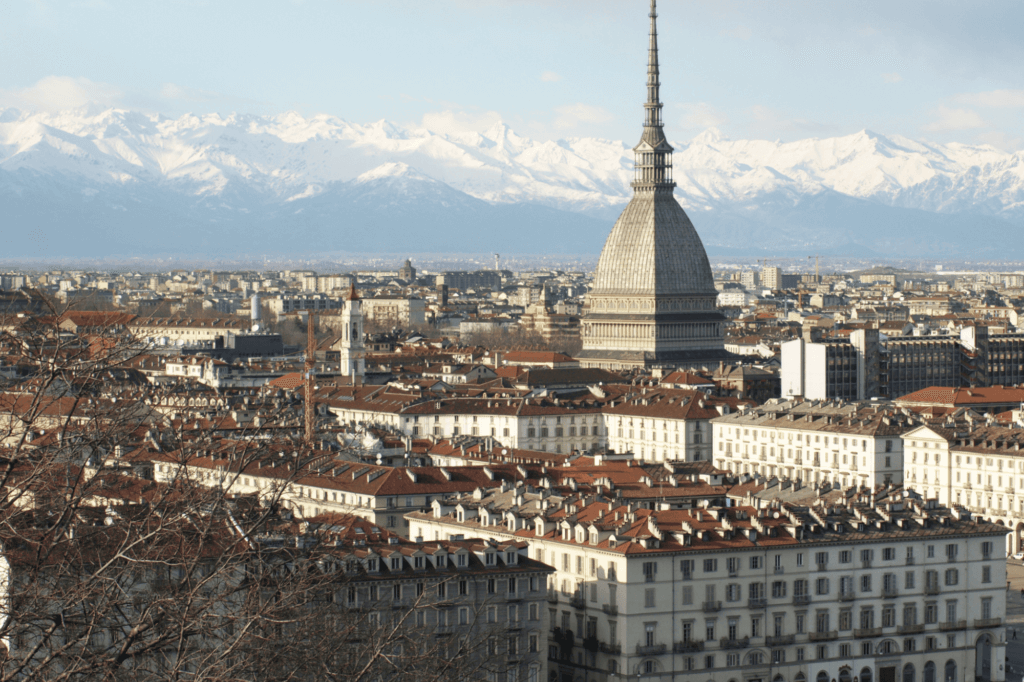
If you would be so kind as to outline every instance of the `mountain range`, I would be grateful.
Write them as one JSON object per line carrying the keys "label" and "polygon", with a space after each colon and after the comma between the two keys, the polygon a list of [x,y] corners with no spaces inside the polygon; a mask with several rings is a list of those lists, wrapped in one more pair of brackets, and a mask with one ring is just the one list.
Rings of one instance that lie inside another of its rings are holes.
{"label": "mountain range", "polygon": [[[120,109],[34,113],[0,109],[0,214],[4,253],[10,257],[80,257],[176,255],[238,256],[268,254],[455,252],[459,253],[596,254],[631,193],[632,151],[624,142],[590,138],[538,142],[521,136],[500,122],[483,133],[441,133],[382,121],[364,126],[330,116],[187,115],[176,119]],[[676,197],[687,210],[711,255],[830,255],[1000,259],[1024,257],[1024,152],[1008,153],[989,146],[931,143],[864,131],[846,136],[790,142],[727,139],[714,129],[687,141],[673,141]]]}

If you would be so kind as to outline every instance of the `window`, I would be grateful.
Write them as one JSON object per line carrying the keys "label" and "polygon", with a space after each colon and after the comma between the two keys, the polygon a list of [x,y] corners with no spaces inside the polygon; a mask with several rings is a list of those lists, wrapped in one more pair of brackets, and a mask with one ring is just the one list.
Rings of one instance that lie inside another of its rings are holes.
{"label": "window", "polygon": [[905,589],[912,590],[915,586],[915,571],[906,571],[905,576]]}
{"label": "window", "polygon": [[645,579],[645,582],[654,582],[657,571],[657,566],[656,562],[645,562],[643,565],[643,571]]}
{"label": "window", "polygon": [[958,544],[946,544],[945,550],[947,561],[953,561],[956,559],[958,552]]}
{"label": "window", "polygon": [[816,580],[816,595],[825,595],[829,594],[829,578],[820,578]]}
{"label": "window", "polygon": [[887,561],[891,561],[895,559],[895,555],[896,551],[894,547],[887,547],[883,549],[883,560]]}
{"label": "window", "polygon": [[983,559],[989,559],[992,557],[992,553],[993,543],[990,541],[982,542],[981,549],[982,547],[982,555]]}
{"label": "window", "polygon": [[870,592],[872,589],[872,575],[861,575],[861,592]]}
{"label": "window", "polygon": [[945,571],[945,586],[953,586],[958,584],[958,569],[954,568],[950,568]]}
{"label": "window", "polygon": [[828,562],[828,552],[817,552],[815,556],[815,560],[816,564],[819,568],[826,566]]}
{"label": "window", "polygon": [[852,560],[852,551],[848,550],[844,550],[839,552],[839,563],[850,563]]}
{"label": "window", "polygon": [[717,561],[716,557],[711,559],[705,559],[703,564],[705,573],[712,573],[717,572]]}
{"label": "window", "polygon": [[645,591],[645,608],[655,608],[655,588],[647,588]]}
{"label": "window", "polygon": [[991,583],[991,566],[982,566],[982,583]]}
{"label": "window", "polygon": [[682,580],[691,580],[694,569],[694,560],[680,560],[680,570],[682,574]]}
{"label": "window", "polygon": [[[760,570],[762,567],[762,556],[750,556],[750,566],[751,570]],[[827,560],[827,553],[820,553],[825,555]]]}
{"label": "window", "polygon": [[772,598],[785,598],[787,591],[787,583],[784,581],[774,581],[772,584]]}

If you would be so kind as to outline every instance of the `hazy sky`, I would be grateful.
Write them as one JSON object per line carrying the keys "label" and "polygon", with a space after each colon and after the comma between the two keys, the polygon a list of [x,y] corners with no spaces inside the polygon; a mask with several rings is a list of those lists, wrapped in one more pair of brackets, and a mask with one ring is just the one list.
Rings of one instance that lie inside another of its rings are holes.
{"label": "hazy sky", "polygon": [[[642,120],[648,0],[0,0],[0,105],[51,110],[94,103],[178,115],[186,112],[327,113],[359,124],[383,119],[437,129],[484,129],[500,118],[521,134],[540,139],[590,135],[636,142]],[[798,139],[850,133],[863,129],[939,141],[988,142],[1007,149],[1024,149],[1024,3],[1019,1],[951,0],[693,2],[661,0],[659,12],[665,116],[672,139],[686,139],[713,125],[732,138]]]}

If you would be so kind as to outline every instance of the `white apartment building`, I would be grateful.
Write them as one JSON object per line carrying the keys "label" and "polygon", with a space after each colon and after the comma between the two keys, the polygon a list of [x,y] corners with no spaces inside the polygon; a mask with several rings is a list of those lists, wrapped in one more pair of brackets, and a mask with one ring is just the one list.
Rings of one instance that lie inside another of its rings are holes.
{"label": "white apartment building", "polygon": [[638,460],[657,462],[712,460],[712,435],[711,420],[732,411],[738,403],[733,399],[712,398],[700,391],[692,390],[651,388],[612,402],[603,410],[608,447],[617,452],[632,452]]}
{"label": "white apartment building", "polygon": [[977,516],[1001,523],[1013,531],[1007,538],[1006,553],[1011,554],[1024,549],[1024,452],[1020,449],[1024,443],[1024,429],[1019,426],[1000,426],[960,422],[942,426],[921,426],[904,434],[904,483],[943,504],[963,506]]}
{"label": "white apartment building", "polygon": [[386,386],[366,386],[352,389],[352,396],[328,401],[329,409],[342,424],[364,423],[388,426],[408,436],[417,437],[453,438],[462,435],[493,437],[507,447],[567,454],[573,451],[594,450],[606,446],[606,431],[600,405],[588,405],[545,398],[455,398],[409,392]]}
{"label": "white apartment building", "polygon": [[773,399],[758,407],[712,419],[715,466],[740,474],[745,473],[803,481],[808,484],[837,483],[843,486],[872,486],[903,481],[903,442],[900,436],[916,426],[914,419],[889,403],[867,401],[847,403]]}
{"label": "white apartment building", "polygon": [[549,679],[600,682],[625,679],[734,682],[860,682],[1004,680],[1005,561],[999,548],[1006,528],[970,519],[969,513],[943,508],[910,492],[857,493],[853,488],[840,505],[821,498],[809,507],[739,505],[727,508],[648,510],[602,496],[526,504],[497,513],[469,497],[434,502],[432,513],[408,513],[411,535],[428,539],[476,537],[529,542],[529,556],[555,567],[548,592]]}

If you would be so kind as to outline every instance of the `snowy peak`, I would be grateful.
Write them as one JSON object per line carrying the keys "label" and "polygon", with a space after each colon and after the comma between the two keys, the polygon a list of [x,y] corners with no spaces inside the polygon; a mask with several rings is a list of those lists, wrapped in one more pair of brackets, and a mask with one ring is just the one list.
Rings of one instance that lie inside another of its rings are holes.
{"label": "snowy peak", "polygon": [[435,180],[417,170],[402,162],[387,162],[359,175],[354,181],[355,184],[364,184],[375,181],[399,179],[414,180],[419,180],[431,182],[436,182]]}

